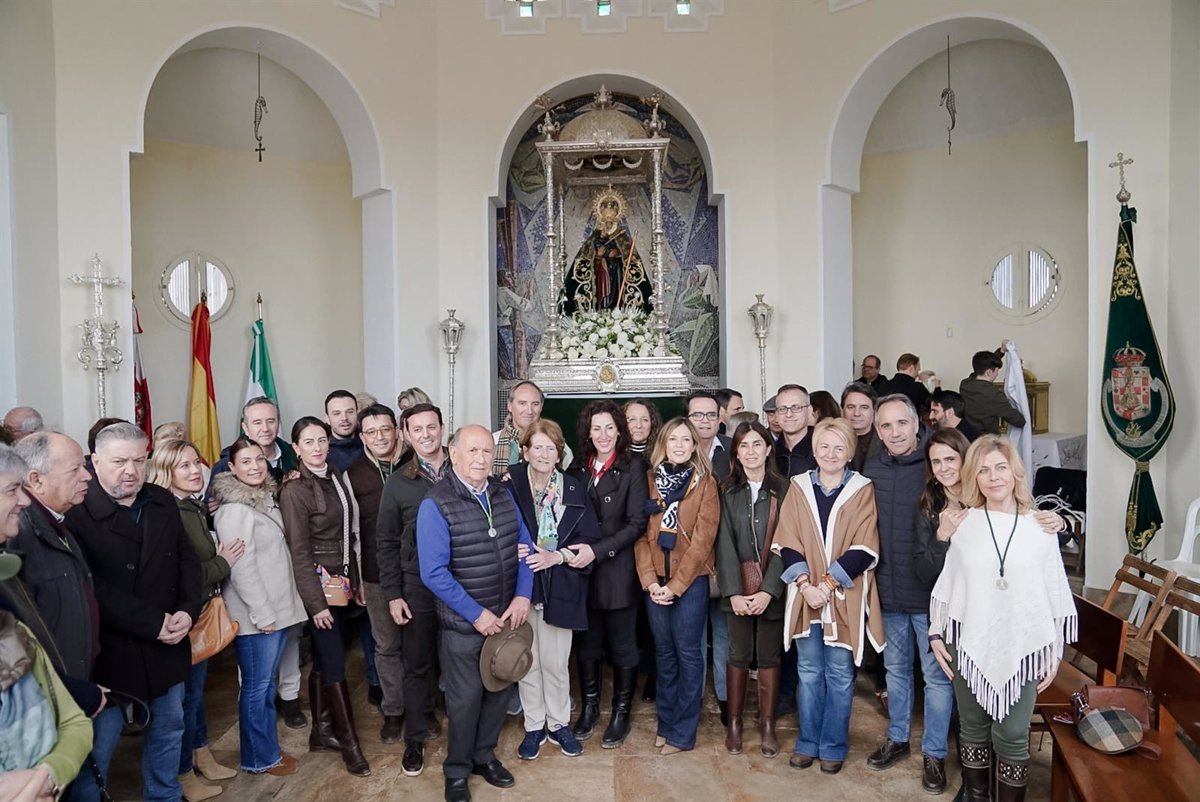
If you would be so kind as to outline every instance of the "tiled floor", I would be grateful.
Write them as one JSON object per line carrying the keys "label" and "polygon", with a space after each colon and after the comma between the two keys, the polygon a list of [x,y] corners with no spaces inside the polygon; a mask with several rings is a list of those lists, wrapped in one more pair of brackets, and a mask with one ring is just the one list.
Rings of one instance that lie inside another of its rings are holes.
{"label": "tiled floor", "polygon": [[[797,729],[795,712],[783,718],[777,731],[783,752],[776,759],[761,758],[754,722],[754,682],[750,684],[746,725],[746,752],[738,757],[726,754],[714,696],[709,691],[696,750],[662,758],[653,748],[654,706],[635,700],[634,729],[622,749],[601,750],[597,736],[585,743],[584,755],[568,759],[547,743],[538,761],[518,761],[515,751],[523,733],[520,718],[508,718],[497,754],[516,776],[516,787],[502,792],[473,777],[470,789],[475,800],[545,799],[557,801],[664,800],[780,800],[791,799],[928,800],[920,785],[919,708],[913,734],[914,755],[885,772],[873,771],[866,767],[865,756],[883,740],[887,725],[865,674],[860,677],[851,726],[851,755],[840,775],[825,776],[815,767],[801,771],[789,768],[787,760]],[[425,774],[417,778],[404,777],[399,767],[403,745],[382,745],[377,734],[382,717],[365,703],[366,682],[360,679],[354,690],[360,737],[374,773],[364,780],[347,775],[337,754],[308,754],[306,730],[295,731],[279,726],[284,748],[300,759],[300,772],[288,778],[242,775],[225,783],[221,800],[244,802],[279,799],[294,802],[342,800],[442,799],[445,736],[429,744]],[[236,667],[229,649],[210,665],[207,699],[210,740],[218,760],[236,768],[238,761],[238,734],[236,722]],[[125,739],[114,761],[111,784],[115,800],[140,800],[139,740]],[[1038,737],[1034,738],[1029,800],[1049,798],[1050,739],[1038,752]],[[958,765],[953,759],[947,764],[952,786],[942,798],[949,802],[958,784]],[[361,655],[357,650],[352,676],[362,677]]]}

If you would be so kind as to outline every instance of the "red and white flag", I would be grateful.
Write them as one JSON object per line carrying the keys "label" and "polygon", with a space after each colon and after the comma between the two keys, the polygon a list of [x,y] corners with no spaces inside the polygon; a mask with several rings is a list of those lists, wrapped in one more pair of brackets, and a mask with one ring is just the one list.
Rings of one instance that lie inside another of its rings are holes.
{"label": "red and white flag", "polygon": [[140,317],[135,304],[133,310],[134,332],[134,384],[135,424],[146,433],[148,439],[152,441],[153,437],[153,428],[150,397],[147,380],[143,370],[139,344],[141,334],[143,330],[140,324]]}

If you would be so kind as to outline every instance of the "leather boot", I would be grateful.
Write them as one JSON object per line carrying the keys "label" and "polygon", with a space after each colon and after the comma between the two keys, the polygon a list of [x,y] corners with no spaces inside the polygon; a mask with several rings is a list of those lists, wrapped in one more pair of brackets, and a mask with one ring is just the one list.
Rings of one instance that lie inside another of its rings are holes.
{"label": "leather boot", "polygon": [[601,664],[599,660],[577,660],[577,667],[581,686],[582,700],[582,706],[579,717],[572,731],[578,740],[587,740],[592,736],[595,725],[599,715],[600,681]]}
{"label": "leather boot", "polygon": [[758,701],[760,716],[761,753],[764,757],[773,758],[779,754],[779,748],[775,733],[776,711],[779,695],[779,690],[781,671],[780,667],[770,668],[760,668],[758,670]]}
{"label": "leather boot", "polygon": [[1025,802],[1028,779],[1028,761],[1013,763],[998,758],[996,772],[996,802]]}
{"label": "leather boot", "polygon": [[325,702],[332,713],[333,726],[336,736],[341,745],[341,755],[348,772],[356,776],[369,776],[371,772],[368,762],[362,752],[357,735],[349,692],[345,681],[324,685]]}
{"label": "leather boot", "polygon": [[321,674],[315,670],[310,672],[308,680],[308,689],[311,717],[311,726],[309,742],[309,750],[318,752],[325,751],[341,751],[341,745],[334,733],[332,716],[321,679]]}
{"label": "leather boot", "polygon": [[236,778],[238,772],[218,763],[213,755],[209,746],[205,746],[193,751],[193,763],[197,772],[208,780],[224,780]]}
{"label": "leather boot", "polygon": [[602,738],[601,747],[607,749],[618,748],[625,742],[630,730],[630,716],[632,699],[636,685],[637,669],[633,668],[613,668],[613,693],[612,716]]}
{"label": "leather boot", "polygon": [[219,786],[206,784],[195,772],[188,772],[177,777],[181,786],[183,799],[187,802],[202,802],[217,796],[223,792],[223,788]]}
{"label": "leather boot", "polygon": [[990,744],[980,744],[960,743],[958,749],[962,768],[963,784],[955,799],[961,802],[991,802],[991,774],[993,753]]}
{"label": "leather boot", "polygon": [[735,755],[742,753],[743,745],[743,715],[746,691],[750,670],[729,665],[726,674],[728,698],[728,722],[725,740],[725,747],[728,753]]}

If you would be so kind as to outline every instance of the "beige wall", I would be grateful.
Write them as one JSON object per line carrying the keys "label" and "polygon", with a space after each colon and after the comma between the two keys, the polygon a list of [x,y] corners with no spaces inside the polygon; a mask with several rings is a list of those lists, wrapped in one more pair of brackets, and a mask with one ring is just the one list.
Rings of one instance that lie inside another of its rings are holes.
{"label": "beige wall", "polygon": [[133,282],[143,328],[141,350],[156,423],[185,419],[191,366],[190,331],[186,325],[174,322],[160,300],[159,279],[168,262],[183,251],[200,250],[218,257],[232,272],[237,286],[232,309],[212,324],[214,383],[223,443],[229,443],[236,433],[246,385],[256,293],[264,296],[264,318],[285,433],[300,414],[323,414],[322,402],[328,391],[341,386],[356,392],[363,386],[360,204],[351,197],[348,163],[299,161],[276,155],[258,164],[254,153],[151,140],[144,155],[132,159],[130,176],[133,205]]}
{"label": "beige wall", "polygon": [[[512,129],[532,120],[524,111],[535,95],[575,76],[599,73],[632,73],[660,86],[695,119],[712,155],[712,188],[724,201],[727,382],[747,389],[757,385],[754,342],[744,307],[761,291],[779,308],[768,351],[770,381],[837,375],[819,359],[822,337],[841,331],[833,320],[821,331],[822,185],[830,180],[831,134],[844,101],[868,64],[897,41],[945,17],[968,14],[1011,21],[1054,53],[1073,92],[1076,139],[1087,139],[1088,415],[1093,534],[1089,544],[1089,581],[1104,583],[1124,549],[1117,534],[1133,465],[1105,439],[1098,411],[1105,308],[1115,229],[1115,181],[1107,165],[1118,149],[1135,155],[1139,270],[1170,366],[1200,348],[1194,324],[1175,320],[1195,312],[1168,305],[1175,272],[1192,270],[1199,233],[1194,213],[1195,186],[1176,186],[1175,162],[1193,171],[1200,133],[1171,112],[1191,118],[1197,94],[1194,52],[1200,24],[1188,4],[1146,0],[1132,18],[1125,0],[990,0],[965,6],[954,0],[872,0],[831,15],[825,3],[783,1],[726,4],[726,14],[710,19],[707,33],[664,35],[659,19],[634,19],[620,36],[583,35],[575,20],[551,20],[544,35],[504,37],[476,2],[413,1],[383,6],[379,20],[337,9],[332,2],[214,0],[151,4],[135,0],[53,0],[58,209],[59,281],[98,250],[126,277],[131,269],[127,150],[141,150],[143,103],[155,74],[170,53],[197,34],[224,25],[259,25],[310,44],[350,80],[371,116],[383,166],[383,186],[396,192],[392,216],[398,289],[390,300],[401,332],[410,336],[395,372],[443,394],[447,372],[433,335],[446,306],[454,306],[468,326],[460,360],[458,420],[488,419],[490,363],[489,198],[499,193],[502,146]],[[89,378],[70,366],[61,369],[67,428],[79,434],[91,417]],[[1200,449],[1199,432],[1181,427],[1155,472],[1159,479]],[[58,365],[70,360],[77,295],[62,291]],[[1165,511],[1177,528],[1191,490],[1160,481]],[[1182,371],[1173,377],[1180,401],[1200,397],[1197,374]],[[122,384],[116,406],[129,410],[132,392]],[[1195,284],[1183,278],[1181,288],[1194,295]]]}
{"label": "beige wall", "polygon": [[[1087,195],[1086,146],[1075,143],[1069,125],[956,144],[951,158],[940,148],[864,157],[862,168],[862,191],[853,198],[854,266],[854,339],[860,354],[878,353],[889,376],[901,351],[919,354],[923,368],[937,371],[947,389],[955,389],[970,369],[971,355],[978,350],[997,347],[1003,337],[1016,341],[1024,363],[1042,380],[1051,382],[1050,430],[1083,433],[1087,415],[1086,351],[1087,335]],[[1035,322],[1017,326],[996,308],[984,283],[998,256],[1018,241],[1040,245],[1056,259],[1062,276],[1062,295],[1055,308]]]}

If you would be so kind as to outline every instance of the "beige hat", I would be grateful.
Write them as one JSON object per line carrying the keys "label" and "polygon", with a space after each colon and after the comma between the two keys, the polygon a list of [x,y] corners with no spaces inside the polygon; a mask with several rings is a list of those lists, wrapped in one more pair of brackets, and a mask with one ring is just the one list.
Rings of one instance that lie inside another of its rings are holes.
{"label": "beige hat", "polygon": [[532,655],[533,629],[527,620],[521,626],[514,630],[507,626],[499,633],[488,636],[485,640],[480,655],[480,672],[483,685],[488,691],[498,692],[521,679],[529,672],[533,662]]}

